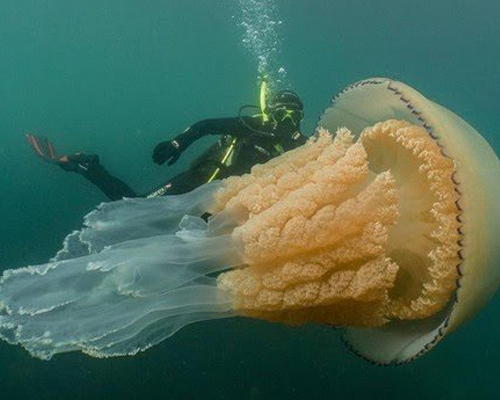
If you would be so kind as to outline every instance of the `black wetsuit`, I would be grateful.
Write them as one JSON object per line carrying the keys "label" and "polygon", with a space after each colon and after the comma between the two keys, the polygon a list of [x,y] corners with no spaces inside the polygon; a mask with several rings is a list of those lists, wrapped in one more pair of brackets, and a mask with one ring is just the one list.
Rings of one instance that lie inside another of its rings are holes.
{"label": "black wetsuit", "polygon": [[85,177],[99,188],[110,200],[117,200],[126,197],[154,197],[165,195],[186,193],[213,179],[221,179],[234,175],[241,175],[249,172],[253,165],[267,162],[271,159],[306,142],[307,138],[300,133],[297,128],[280,131],[269,124],[262,123],[262,119],[258,117],[237,117],[233,118],[209,119],[195,123],[174,139],[178,143],[180,153],[195,141],[207,135],[221,135],[219,141],[211,147],[193,162],[188,170],[174,177],[154,190],[142,195],[136,194],[129,186],[119,179],[113,176],[101,165],[96,157],[97,162],[79,163],[77,170]]}

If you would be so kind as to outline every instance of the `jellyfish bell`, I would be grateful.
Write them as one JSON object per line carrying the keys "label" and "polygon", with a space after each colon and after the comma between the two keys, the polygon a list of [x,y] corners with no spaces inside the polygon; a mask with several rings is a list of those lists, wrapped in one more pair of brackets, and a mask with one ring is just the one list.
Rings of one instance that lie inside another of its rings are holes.
{"label": "jellyfish bell", "polygon": [[478,132],[457,115],[426,98],[414,89],[403,83],[383,78],[372,78],[351,85],[334,98],[331,106],[320,119],[319,126],[332,130],[339,126],[346,126],[359,135],[367,126],[390,119],[403,120],[425,129],[429,137],[440,147],[442,155],[454,162],[453,185],[457,194],[456,209],[458,256],[456,286],[448,303],[440,312],[426,318],[409,321],[392,321],[383,327],[367,329],[348,328],[344,338],[349,347],[360,355],[378,363],[400,363],[410,361],[434,347],[442,338],[468,320],[489,301],[497,289],[500,281],[500,269],[497,265],[500,255],[499,237],[500,205],[498,198],[500,191],[500,163],[492,148]]}
{"label": "jellyfish bell", "polygon": [[[23,346],[34,356],[47,359],[58,353],[77,350],[96,357],[131,355],[155,345],[188,324],[209,319],[243,316],[294,325],[313,322],[346,328],[345,341],[359,354],[372,361],[386,364],[410,361],[435,345],[444,335],[468,319],[491,297],[499,283],[500,275],[493,265],[496,257],[496,231],[500,216],[500,206],[495,202],[499,187],[500,163],[486,142],[465,122],[403,84],[385,79],[372,79],[353,85],[341,93],[322,117],[316,134],[308,143],[262,165],[254,166],[250,174],[207,184],[188,194],[152,199],[127,199],[102,205],[84,219],[84,228],[67,236],[63,250],[48,264],[5,271],[0,281],[0,338]],[[198,216],[207,211],[213,215],[207,222]]]}

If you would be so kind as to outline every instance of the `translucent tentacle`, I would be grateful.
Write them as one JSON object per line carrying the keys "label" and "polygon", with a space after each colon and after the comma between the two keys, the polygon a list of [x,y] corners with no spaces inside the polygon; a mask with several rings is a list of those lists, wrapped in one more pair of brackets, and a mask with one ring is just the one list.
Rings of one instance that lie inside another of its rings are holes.
{"label": "translucent tentacle", "polygon": [[64,248],[52,259],[56,261],[101,251],[104,247],[128,240],[144,238],[172,233],[178,230],[178,224],[186,214],[201,216],[208,208],[216,191],[220,189],[221,185],[220,181],[214,181],[198,188],[189,193],[175,196],[169,196],[167,201],[162,197],[150,199],[136,198],[127,198],[119,201],[108,203],[102,203],[99,207],[84,218],[84,228],[71,234],[65,239]]}
{"label": "translucent tentacle", "polygon": [[[166,197],[150,200],[126,200],[103,205],[85,218],[86,226],[66,240],[64,257],[58,257],[51,262],[37,266],[5,271],[0,281],[0,337],[12,343],[21,344],[35,356],[47,359],[56,353],[77,350],[99,357],[132,354],[147,348],[170,336],[187,324],[202,320],[232,316],[230,296],[217,288],[215,278],[206,276],[242,264],[238,246],[230,236],[231,216],[226,214],[227,221],[216,220],[217,233],[202,219],[196,216],[203,212],[202,205],[210,203],[217,185],[208,185],[186,195]],[[85,252],[74,252],[74,248],[88,246]],[[180,211],[196,215],[179,215]]]}

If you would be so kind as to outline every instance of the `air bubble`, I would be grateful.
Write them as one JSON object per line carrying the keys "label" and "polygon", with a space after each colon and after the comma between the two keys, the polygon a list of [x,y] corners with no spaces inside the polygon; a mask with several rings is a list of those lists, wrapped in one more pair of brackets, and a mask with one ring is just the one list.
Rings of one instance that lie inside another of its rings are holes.
{"label": "air bubble", "polygon": [[239,0],[241,11],[241,20],[238,25],[244,29],[242,43],[244,47],[257,61],[257,70],[260,77],[266,77],[271,91],[277,90],[277,86],[287,85],[286,75],[286,71],[283,67],[279,67],[279,58],[283,41],[280,27],[284,22],[278,19],[278,9],[275,0]]}

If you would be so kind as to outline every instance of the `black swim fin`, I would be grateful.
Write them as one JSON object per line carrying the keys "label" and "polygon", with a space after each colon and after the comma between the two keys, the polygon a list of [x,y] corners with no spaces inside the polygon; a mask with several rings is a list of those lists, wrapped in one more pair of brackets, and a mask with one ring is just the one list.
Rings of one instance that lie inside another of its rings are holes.
{"label": "black swim fin", "polygon": [[42,137],[27,133],[26,137],[31,147],[37,156],[41,158],[45,161],[51,163],[57,163],[60,161],[56,154],[55,149],[53,145],[46,137]]}

